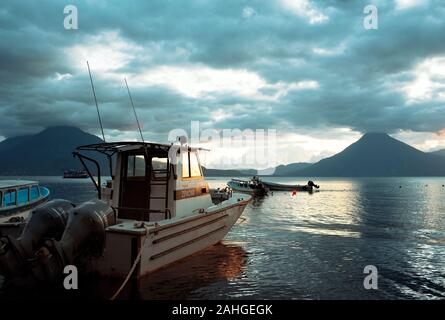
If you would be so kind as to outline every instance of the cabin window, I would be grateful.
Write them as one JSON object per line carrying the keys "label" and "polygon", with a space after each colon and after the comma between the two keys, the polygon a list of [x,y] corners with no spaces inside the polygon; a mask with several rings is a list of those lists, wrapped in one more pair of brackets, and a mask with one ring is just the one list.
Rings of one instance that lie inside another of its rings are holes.
{"label": "cabin window", "polygon": [[17,199],[18,205],[23,205],[29,202],[29,190],[26,186],[26,188],[23,188],[19,189],[18,194],[18,195]]}
{"label": "cabin window", "polygon": [[32,186],[30,190],[30,200],[33,201],[38,199],[39,197],[39,191],[38,186]]}
{"label": "cabin window", "polygon": [[199,177],[202,175],[198,159],[196,153],[189,153],[190,157],[190,176],[193,177]]}
{"label": "cabin window", "polygon": [[199,162],[196,153],[190,152],[184,152],[186,153],[182,153],[182,177],[185,178],[194,177],[198,177],[202,176],[202,174]]}
{"label": "cabin window", "polygon": [[190,177],[189,157],[189,153],[187,152],[182,152],[182,176],[183,178],[187,178]]}
{"label": "cabin window", "polygon": [[4,207],[5,206],[12,206],[16,205],[16,191],[14,190],[10,190],[6,192],[5,191],[3,198]]}
{"label": "cabin window", "polygon": [[145,177],[145,159],[143,155],[130,155],[129,157],[128,155],[127,173],[127,177]]}
{"label": "cabin window", "polygon": [[163,158],[153,157],[151,161],[152,165],[153,173],[154,177],[157,178],[166,177],[166,174],[168,170],[167,165],[167,158]]}

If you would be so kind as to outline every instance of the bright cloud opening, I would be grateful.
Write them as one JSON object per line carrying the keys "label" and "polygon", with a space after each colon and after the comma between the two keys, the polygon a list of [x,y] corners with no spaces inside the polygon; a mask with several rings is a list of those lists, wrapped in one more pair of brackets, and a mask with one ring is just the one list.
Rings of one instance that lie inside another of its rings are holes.
{"label": "bright cloud opening", "polygon": [[324,14],[320,11],[308,0],[302,0],[298,1],[292,0],[281,0],[283,7],[289,10],[296,15],[304,18],[308,20],[310,24],[314,24],[321,23],[328,20],[330,18]]}
{"label": "bright cloud opening", "polygon": [[426,5],[428,2],[428,0],[395,0],[395,6],[397,10],[402,10],[409,9],[414,7]]}
{"label": "bright cloud opening", "polygon": [[[270,150],[266,150],[267,153],[273,150],[275,165],[286,164],[301,162],[316,162],[322,159],[333,155],[343,150],[352,143],[356,141],[360,138],[361,134],[348,128],[334,128],[326,130],[329,132],[328,137],[320,137],[297,133],[291,133],[277,132],[277,136],[274,141],[275,143]],[[211,150],[213,152],[203,154],[202,160],[208,168],[229,168],[244,169],[248,168],[261,169],[267,168],[267,165],[256,165],[240,162],[235,165],[233,162],[226,166],[221,164],[221,158],[234,159],[239,159],[245,156],[246,150],[251,151],[248,147],[245,151],[241,148],[221,148],[218,141],[212,141],[202,146]]]}
{"label": "bright cloud opening", "polygon": [[136,84],[152,86],[158,85],[168,87],[188,97],[197,98],[209,93],[226,92],[236,93],[243,96],[255,96],[258,88],[266,85],[265,81],[255,73],[245,70],[226,69],[222,70],[209,68],[204,66],[189,66],[185,67],[167,66],[162,66],[148,70],[140,75],[137,75],[133,82]]}
{"label": "bright cloud opening", "polygon": [[433,57],[425,60],[417,65],[413,72],[415,79],[402,88],[410,102],[415,102],[435,99],[444,100],[445,97],[443,93],[445,89],[445,57]]}
{"label": "bright cloud opening", "polygon": [[261,100],[275,100],[280,98],[288,92],[292,90],[297,90],[314,89],[318,88],[318,83],[312,80],[308,80],[291,83],[280,82],[275,84],[270,84],[264,79],[254,72],[243,69],[215,69],[201,65],[197,66],[163,66],[150,69],[132,79],[132,83],[144,86],[165,86],[186,96],[193,98],[211,97],[210,94],[227,94]]}
{"label": "bright cloud opening", "polygon": [[442,130],[436,133],[430,132],[416,132],[409,130],[403,130],[391,136],[402,141],[420,150],[425,152],[429,152],[445,148],[445,140],[442,134]]}
{"label": "bright cloud opening", "polygon": [[128,64],[131,60],[135,59],[138,52],[139,52],[143,49],[121,38],[117,32],[111,31],[92,36],[87,39],[84,44],[79,44],[65,49],[65,51],[72,63],[84,71],[86,67],[86,61],[89,61],[91,68],[95,71],[103,73],[111,72],[123,67]]}
{"label": "bright cloud opening", "polygon": [[256,11],[251,7],[244,7],[242,12],[242,16],[245,18],[249,18],[255,15],[256,13]]}

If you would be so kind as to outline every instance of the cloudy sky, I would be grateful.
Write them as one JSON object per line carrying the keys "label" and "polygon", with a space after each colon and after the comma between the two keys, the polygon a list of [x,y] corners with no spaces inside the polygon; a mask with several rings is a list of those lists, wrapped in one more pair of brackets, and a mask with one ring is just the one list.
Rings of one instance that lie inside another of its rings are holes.
{"label": "cloudy sky", "polygon": [[[71,1],[65,3],[59,0],[19,1],[5,0],[0,5],[0,138],[37,132],[45,127],[57,125],[73,125],[94,134],[100,134],[86,66],[86,59],[91,65],[107,140],[136,140],[138,136],[123,79],[128,79],[146,140],[166,141],[171,129],[190,130],[191,121],[199,121],[201,129],[277,129],[277,162],[282,163],[317,160],[340,151],[364,133],[372,131],[386,132],[425,151],[445,148],[445,1],[427,0],[364,1],[330,0],[321,1],[297,0],[255,1],[229,0]],[[378,8],[378,30],[368,30],[363,27],[364,7],[372,3]],[[67,4],[74,4],[78,10],[78,30],[65,30],[63,9]],[[219,157],[225,154],[212,143],[213,154]]]}

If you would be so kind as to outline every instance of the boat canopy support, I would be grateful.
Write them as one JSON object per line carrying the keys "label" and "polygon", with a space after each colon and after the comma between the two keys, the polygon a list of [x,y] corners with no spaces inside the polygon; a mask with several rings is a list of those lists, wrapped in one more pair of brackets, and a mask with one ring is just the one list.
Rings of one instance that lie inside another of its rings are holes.
{"label": "boat canopy support", "polygon": [[[100,166],[98,162],[96,160],[81,154],[78,152],[73,152],[73,156],[78,158],[87,172],[89,176],[96,188],[98,193],[98,199],[101,199],[101,179]],[[95,180],[94,177],[85,162],[85,160],[91,162],[95,165],[97,169],[98,181]]]}

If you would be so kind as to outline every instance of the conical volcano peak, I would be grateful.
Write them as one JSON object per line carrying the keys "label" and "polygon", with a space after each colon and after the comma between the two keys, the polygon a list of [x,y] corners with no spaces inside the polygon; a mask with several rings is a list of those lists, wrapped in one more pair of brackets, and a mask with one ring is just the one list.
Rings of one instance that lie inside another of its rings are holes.
{"label": "conical volcano peak", "polygon": [[425,153],[417,149],[382,132],[371,132],[365,134],[357,141],[349,146],[341,152],[329,158],[324,159],[304,169],[298,170],[298,175],[305,176],[359,176],[363,177],[384,176],[440,176],[445,175],[445,167],[443,159],[438,156]]}
{"label": "conical volcano peak", "polygon": [[399,142],[399,141],[393,138],[386,133],[380,132],[368,132],[363,135],[356,143],[360,145],[364,143],[369,144],[381,144]]}
{"label": "conical volcano peak", "polygon": [[364,138],[391,138],[387,133],[381,132],[367,132],[361,137]]}

